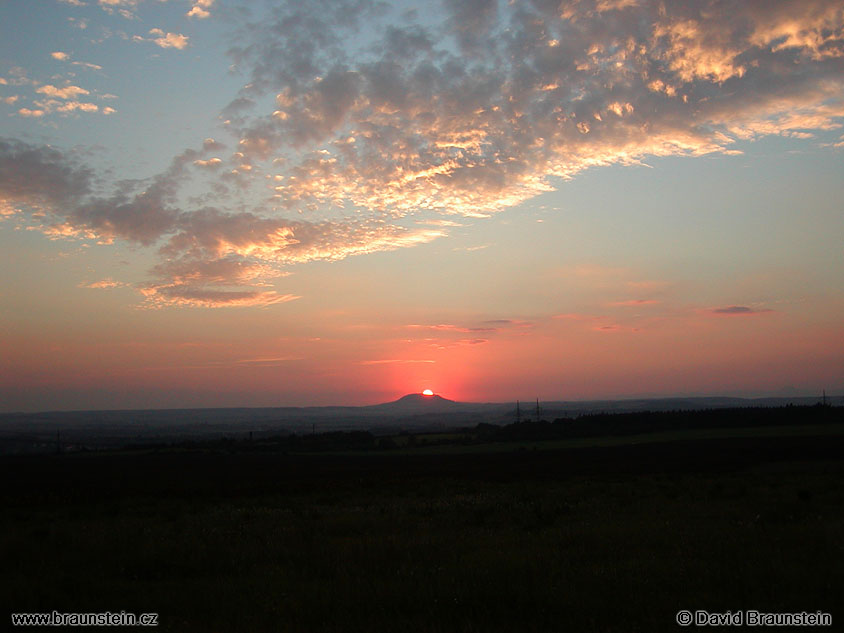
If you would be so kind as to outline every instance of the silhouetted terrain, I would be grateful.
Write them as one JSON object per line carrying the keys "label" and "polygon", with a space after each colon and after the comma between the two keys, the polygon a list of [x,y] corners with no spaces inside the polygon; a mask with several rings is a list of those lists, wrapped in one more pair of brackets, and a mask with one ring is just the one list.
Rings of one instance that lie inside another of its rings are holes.
{"label": "silhouetted terrain", "polygon": [[[517,419],[515,403],[460,403],[440,397],[411,394],[390,403],[359,407],[336,407],[86,411],[0,414],[0,454],[31,452],[53,452],[58,444],[65,450],[116,448],[127,444],[172,442],[221,438],[267,437],[282,434],[306,434],[358,430],[380,435],[388,435],[400,432],[438,432],[481,424],[500,426],[511,424]],[[542,402],[540,416],[542,420],[571,419],[607,413],[641,413],[667,411],[695,411],[730,408],[734,409],[783,407],[789,404],[806,406],[817,404],[820,398],[777,398],[755,399],[723,398],[672,398],[608,401]],[[536,419],[533,403],[522,403],[521,420]],[[828,398],[830,403],[840,406],[844,405],[844,396]]]}
{"label": "silhouetted terrain", "polygon": [[361,430],[183,442],[127,450],[1,456],[0,558],[6,612],[158,612],[162,631],[653,631],[676,630],[675,614],[682,609],[832,612],[834,621],[844,585],[844,421],[839,407],[790,407],[773,409],[609,415],[464,429],[450,433],[375,435]]}

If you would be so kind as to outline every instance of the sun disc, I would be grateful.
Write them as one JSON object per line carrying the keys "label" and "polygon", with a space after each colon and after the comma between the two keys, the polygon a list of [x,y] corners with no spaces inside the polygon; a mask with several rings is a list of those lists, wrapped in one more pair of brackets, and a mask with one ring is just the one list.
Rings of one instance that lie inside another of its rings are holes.
{"label": "sun disc", "polygon": [[427,396],[433,396],[434,394],[432,390],[430,389],[426,389],[422,391],[422,395]]}

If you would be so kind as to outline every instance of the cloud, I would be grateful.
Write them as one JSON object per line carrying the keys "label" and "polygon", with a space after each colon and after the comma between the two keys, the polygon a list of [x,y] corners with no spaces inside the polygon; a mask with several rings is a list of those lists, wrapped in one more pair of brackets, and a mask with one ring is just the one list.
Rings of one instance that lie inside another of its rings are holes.
{"label": "cloud", "polygon": [[612,302],[607,305],[618,307],[637,307],[647,305],[653,305],[660,304],[662,301],[651,299],[637,299],[633,300],[629,300]]}
{"label": "cloud", "polygon": [[110,241],[116,238],[145,245],[149,245],[174,228],[178,212],[169,205],[175,196],[176,183],[184,167],[185,157],[177,157],[167,171],[146,183],[147,187],[138,193],[131,193],[118,189],[109,196],[94,195],[94,172],[58,150],[45,146],[34,146],[17,141],[0,140],[0,200],[24,210],[34,210],[47,215],[47,223],[41,226],[45,231],[67,235],[85,235],[94,234],[102,241]]}
{"label": "cloud", "polygon": [[276,357],[240,359],[235,361],[235,364],[242,365],[268,367],[281,365],[290,362],[304,360],[304,358],[299,356],[286,356],[282,357]]}
{"label": "cloud", "polygon": [[359,362],[359,364],[364,365],[396,364],[433,364],[437,361],[425,359],[379,359],[377,360],[364,360]]}
{"label": "cloud", "polygon": [[65,61],[69,59],[69,55],[66,53],[58,51],[51,53],[51,57],[57,60],[61,61]]}
{"label": "cloud", "polygon": [[184,35],[172,33],[169,32],[154,39],[154,43],[162,48],[175,48],[180,50],[186,48],[188,44],[188,37]]}
{"label": "cloud", "polygon": [[[34,99],[33,104],[38,110],[23,108],[17,113],[22,116],[41,116],[48,114],[57,113],[61,115],[66,115],[79,112],[92,113],[100,112],[100,108],[97,104],[78,100],[78,97],[89,95],[90,91],[81,87],[69,84],[63,87],[46,84],[35,89],[36,94],[46,95],[47,99]],[[112,108],[106,108],[102,110],[106,115],[114,112]]]}
{"label": "cloud", "polygon": [[127,286],[125,282],[116,281],[110,278],[107,278],[99,281],[86,283],[80,283],[78,287],[90,289],[109,289]]}
{"label": "cloud", "polygon": [[111,14],[116,13],[127,19],[135,19],[136,17],[134,10],[140,0],[98,0],[99,5],[102,9]]}
{"label": "cloud", "polygon": [[266,285],[267,280],[288,274],[259,261],[239,256],[230,256],[211,260],[186,256],[161,262],[150,271],[160,280],[166,280],[162,285],[171,285],[183,287],[232,286]]}
{"label": "cloud", "polygon": [[448,16],[449,25],[458,44],[463,52],[470,55],[481,53],[485,48],[484,43],[492,34],[495,29],[498,12],[498,0],[446,0],[444,3]]}
{"label": "cloud", "polygon": [[773,310],[769,309],[760,309],[743,306],[727,306],[729,307],[713,308],[710,312],[717,315],[730,315],[734,316],[739,315],[752,315],[770,312]]}
{"label": "cloud", "polygon": [[204,259],[223,257],[228,255],[253,257],[280,264],[291,264],[317,260],[335,261],[354,255],[405,247],[427,242],[444,235],[443,231],[424,228],[408,229],[383,220],[362,220],[348,219],[340,221],[329,220],[316,222],[261,217],[251,213],[227,214],[211,207],[183,215],[177,225],[177,232],[169,238],[161,251],[168,255],[187,253],[200,256]]}
{"label": "cloud", "polygon": [[192,8],[186,15],[188,17],[194,17],[200,19],[205,19],[211,16],[209,10],[213,5],[215,0],[197,0]]}
{"label": "cloud", "polygon": [[[414,246],[442,237],[464,217],[486,217],[553,188],[587,168],[615,164],[640,164],[644,157],[736,152],[736,142],[773,134],[815,141],[844,122],[844,8],[835,0],[712,0],[666,3],[654,0],[577,0],[504,3],[491,0],[443,0],[444,11],[398,17],[376,0],[302,1],[278,4],[255,19],[232,13],[236,44],[229,50],[234,69],[249,78],[223,111],[233,150],[211,139],[176,156],[161,174],[135,182],[112,184],[58,149],[0,140],[0,201],[49,236],[123,241],[157,249],[158,260],[141,288],[148,305],[271,305],[296,298],[272,289],[287,268],[316,260],[335,261],[354,255]],[[37,85],[20,69],[10,69],[6,85],[35,85],[44,99],[16,111],[22,117],[89,112],[113,113],[115,109],[81,101],[90,92],[76,85]],[[189,37],[157,28],[133,39],[166,48],[186,49]],[[522,326],[501,321],[470,325],[421,325],[447,336]],[[625,275],[600,270],[590,278],[624,296]],[[661,287],[658,282],[629,282],[629,296],[649,297]],[[126,11],[136,8],[134,0],[99,0],[102,8]],[[188,16],[199,19],[215,5],[209,0],[194,0]],[[615,306],[643,306],[656,300],[616,301]],[[712,309],[713,314],[748,314],[732,307]]]}
{"label": "cloud", "polygon": [[465,327],[452,324],[421,325],[415,324],[411,324],[405,327],[416,329],[425,329],[437,331],[467,333],[480,332],[494,332],[498,331],[498,327]]}
{"label": "cloud", "polygon": [[203,19],[210,17],[211,13],[203,9],[199,6],[195,6],[185,15],[188,17],[193,17]]}
{"label": "cloud", "polygon": [[41,117],[45,115],[45,111],[40,109],[20,108],[17,112],[19,116],[25,117],[36,118]]}
{"label": "cloud", "polygon": [[140,291],[146,297],[143,307],[153,309],[165,307],[195,307],[210,308],[233,307],[263,307],[295,300],[301,297],[289,294],[280,294],[274,291],[242,290],[226,290],[197,288],[173,284],[175,285],[153,285],[142,287]]}
{"label": "cloud", "polygon": [[59,88],[52,85],[45,85],[36,89],[36,92],[51,97],[63,99],[67,100],[74,99],[80,96],[91,94],[87,89],[72,85],[68,85],[62,88]]}
{"label": "cloud", "polygon": [[186,35],[169,32],[165,32],[159,28],[154,28],[149,31],[150,38],[146,38],[141,36],[134,36],[132,40],[140,42],[151,42],[164,49],[170,48],[174,48],[178,50],[182,50],[188,46],[189,39]]}
{"label": "cloud", "polygon": [[215,157],[214,158],[203,160],[199,159],[194,161],[194,165],[202,168],[211,169],[218,169],[222,164],[222,159]]}
{"label": "cloud", "polygon": [[560,320],[581,321],[588,321],[606,318],[605,316],[589,314],[585,313],[562,313],[553,316],[552,318]]}
{"label": "cloud", "polygon": [[187,150],[175,158],[168,169],[155,177],[135,184],[137,191],[131,189],[132,183],[125,183],[107,196],[96,192],[94,172],[56,149],[0,139],[0,203],[20,214],[28,211],[34,228],[53,238],[84,238],[106,243],[118,239],[147,246],[159,243],[160,262],[150,272],[153,280],[140,288],[146,305],[158,307],[165,305],[218,307],[225,306],[270,305],[299,298],[265,289],[271,281],[287,274],[282,267],[318,260],[336,261],[350,256],[412,246],[444,236],[443,230],[426,227],[406,228],[383,219],[339,219],[314,222],[256,215],[252,213],[228,213],[212,208],[185,210],[177,206],[179,188],[189,174],[187,167],[206,160],[203,153],[220,149],[222,144],[207,138],[201,150]]}
{"label": "cloud", "polygon": [[512,327],[521,329],[534,327],[534,323],[527,321],[516,319],[494,319],[482,322],[485,324],[495,326],[499,329],[508,328]]}
{"label": "cloud", "polygon": [[47,101],[39,101],[35,103],[43,108],[47,112],[56,112],[64,114],[80,111],[90,113],[95,113],[99,111],[99,106],[92,103],[73,101],[59,102],[51,100]]}
{"label": "cloud", "polygon": [[622,330],[621,326],[614,324],[610,324],[612,325],[596,326],[592,328],[595,331],[605,333],[609,333],[618,332]]}
{"label": "cloud", "polygon": [[[277,188],[278,200],[289,208],[323,208],[342,203],[389,214],[410,215],[426,210],[470,216],[489,215],[554,187],[554,178],[569,178],[592,165],[636,164],[648,155],[696,155],[733,152],[736,140],[768,134],[803,133],[842,125],[843,18],[839,3],[827,1],[769,3],[716,1],[665,4],[657,1],[585,0],[556,3],[502,3],[476,0],[447,3],[441,26],[379,24],[371,3],[340,3],[322,12],[307,2],[276,11],[274,20],[244,27],[249,43],[232,50],[237,65],[251,69],[251,81],[243,99],[271,93],[277,98],[274,112],[240,117],[241,150],[251,163],[286,155],[286,172]],[[347,55],[340,43],[358,36],[357,22],[366,17],[379,35],[367,54]],[[460,55],[447,44],[456,41]]]}
{"label": "cloud", "polygon": [[93,70],[98,70],[98,71],[103,69],[103,67],[99,65],[87,62],[76,61],[72,61],[71,64],[75,66],[79,66]]}
{"label": "cloud", "polygon": [[[409,324],[404,327],[413,330],[424,330],[427,334],[423,340],[430,346],[437,349],[445,349],[456,346],[477,345],[486,344],[490,339],[485,336],[492,336],[515,329],[524,335],[526,329],[533,327],[533,323],[525,321],[509,319],[494,319],[484,321],[479,325],[473,326],[459,325],[448,323],[444,323],[428,325],[418,324]],[[470,338],[459,338],[466,334],[475,335]]]}
{"label": "cloud", "polygon": [[21,203],[40,209],[76,204],[92,191],[93,171],[73,160],[66,157],[61,151],[45,146],[33,146],[19,141],[0,139],[0,198],[8,203]]}

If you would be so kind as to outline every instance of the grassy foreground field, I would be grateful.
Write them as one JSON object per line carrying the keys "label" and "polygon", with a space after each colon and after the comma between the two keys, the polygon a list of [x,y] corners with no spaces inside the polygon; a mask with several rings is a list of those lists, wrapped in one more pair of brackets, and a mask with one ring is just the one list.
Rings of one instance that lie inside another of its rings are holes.
{"label": "grassy foreground field", "polygon": [[197,450],[17,457],[0,460],[3,510],[0,528],[4,617],[13,612],[157,612],[163,631],[676,631],[675,614],[681,609],[831,612],[835,624],[844,618],[837,610],[844,586],[844,435],[828,435],[695,438],[633,444],[447,454],[415,454],[305,455]]}

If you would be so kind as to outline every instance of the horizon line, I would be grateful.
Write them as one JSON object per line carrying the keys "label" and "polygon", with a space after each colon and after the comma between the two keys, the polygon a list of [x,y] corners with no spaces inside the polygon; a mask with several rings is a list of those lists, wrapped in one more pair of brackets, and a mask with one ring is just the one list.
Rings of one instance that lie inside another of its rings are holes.
{"label": "horizon line", "polygon": [[[796,400],[823,399],[824,394],[812,395],[700,395],[633,395],[602,397],[586,399],[567,399],[543,398],[512,399],[497,401],[459,401],[446,398],[435,392],[432,397],[438,397],[458,404],[479,405],[502,405],[519,402],[532,403],[537,401],[541,403],[572,403],[619,402],[641,400],[659,401],[684,399],[695,400],[729,399],[736,400]],[[408,396],[421,395],[421,392],[411,392],[392,400],[361,405],[339,404],[317,405],[226,406],[158,407],[139,408],[135,407],[118,408],[58,409],[0,411],[0,416],[17,415],[75,413],[102,413],[144,411],[158,411],[162,412],[173,411],[188,411],[284,409],[328,409],[332,408],[361,409],[394,403]],[[844,391],[839,395],[825,393],[825,399],[844,398]]]}

